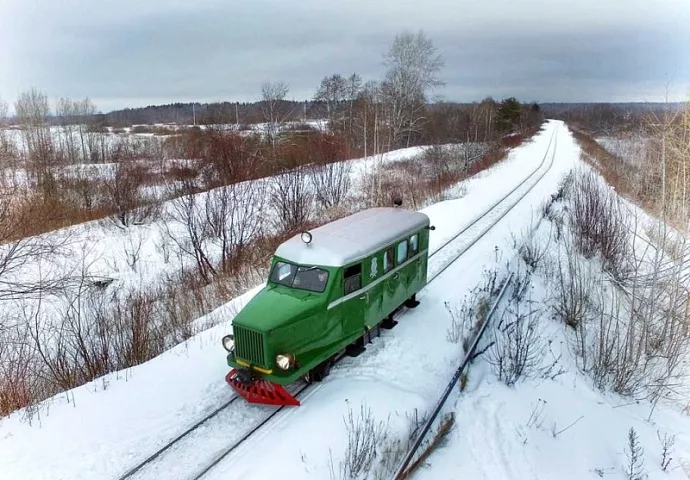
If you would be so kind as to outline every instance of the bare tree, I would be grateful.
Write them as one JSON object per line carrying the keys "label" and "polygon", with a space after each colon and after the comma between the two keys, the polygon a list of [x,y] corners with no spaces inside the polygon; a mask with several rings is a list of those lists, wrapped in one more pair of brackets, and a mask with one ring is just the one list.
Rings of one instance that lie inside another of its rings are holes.
{"label": "bare tree", "polygon": [[205,247],[205,243],[209,233],[209,228],[198,195],[183,195],[175,197],[168,212],[168,218],[165,224],[166,235],[177,248],[177,253],[182,263],[187,256],[193,258],[199,274],[205,283],[210,283],[213,276],[217,273],[214,264],[209,256]]}
{"label": "bare tree", "polygon": [[328,208],[339,205],[345,198],[350,188],[351,183],[350,174],[352,167],[351,163],[346,161],[312,165],[310,169],[310,178],[314,188],[314,196],[323,208]]}
{"label": "bare tree", "polygon": [[56,186],[51,167],[55,164],[54,147],[48,120],[50,109],[47,96],[43,93],[34,88],[21,94],[15,103],[15,112],[20,123],[28,172],[31,173],[37,186],[43,190],[44,199],[53,197],[56,193]]}
{"label": "bare tree", "polygon": [[15,161],[18,154],[16,145],[8,133],[7,129],[9,105],[0,98],[0,167],[16,168],[17,166]]}
{"label": "bare tree", "polygon": [[[160,214],[161,206],[160,199],[145,199],[141,190],[143,182],[143,174],[142,167],[138,166],[132,158],[132,154],[128,152],[116,165],[113,177],[105,181],[106,190],[108,197],[109,206],[114,210],[114,214],[110,217],[111,222],[119,228],[126,228],[132,225],[142,224],[154,219]],[[128,148],[125,144],[122,148],[126,150]]]}
{"label": "bare tree", "polygon": [[271,204],[276,213],[278,230],[282,232],[289,232],[304,225],[308,221],[311,214],[312,206],[312,194],[309,190],[308,181],[308,172],[306,167],[300,166],[290,170],[287,170],[281,174],[276,176],[272,179],[270,197]]}
{"label": "bare tree", "polygon": [[61,153],[66,156],[67,163],[74,164],[79,163],[79,151],[76,143],[75,134],[75,119],[74,102],[67,98],[60,98],[57,102],[55,113],[59,123],[60,136],[58,138],[58,145]]}
{"label": "bare tree", "polygon": [[[43,212],[36,203],[19,189],[0,185],[0,247],[0,301],[33,297],[43,292],[57,289],[65,280],[65,275],[56,272],[51,261],[63,254],[63,248],[69,241],[69,234],[65,232],[56,235],[38,236],[25,235],[27,231],[33,231],[44,221]],[[27,281],[25,268],[35,262],[34,270],[42,265],[38,277]]]}
{"label": "bare tree", "polygon": [[220,250],[220,270],[228,272],[237,265],[236,258],[249,243],[253,239],[260,233],[262,226],[261,215],[265,201],[265,183],[261,180],[236,183],[209,191],[206,195],[204,208],[206,220],[209,230],[209,240]]}
{"label": "bare tree", "polygon": [[272,148],[275,149],[280,129],[280,124],[284,122],[289,117],[292,112],[284,112],[281,108],[286,97],[289,91],[288,85],[282,82],[264,82],[261,87],[261,92],[262,104],[261,109],[265,125],[264,131]]}
{"label": "bare tree", "polygon": [[327,116],[331,129],[336,130],[340,128],[339,115],[341,107],[347,96],[347,81],[341,74],[335,74],[323,78],[319,87],[314,97],[314,101],[319,101],[325,103],[327,111]]}
{"label": "bare tree", "polygon": [[354,113],[353,126],[353,139],[362,139],[354,145],[363,151],[364,156],[372,155],[376,155],[382,151],[382,137],[387,128],[387,123],[383,122],[384,116],[382,113],[382,98],[380,85],[374,81],[368,81],[360,90],[356,99],[357,107]]}
{"label": "bare tree", "polygon": [[426,95],[429,90],[443,83],[438,79],[438,75],[445,62],[431,41],[422,30],[415,35],[409,31],[396,35],[395,40],[386,54],[384,64],[388,68],[382,86],[382,91],[386,100],[389,121],[391,126],[390,147],[397,146],[404,142],[409,147],[413,134],[419,132],[426,115]]}
{"label": "bare tree", "polygon": [[264,182],[260,180],[237,183],[211,190],[203,194],[177,196],[172,202],[166,229],[167,235],[175,246],[179,257],[193,259],[199,274],[205,283],[209,283],[222,273],[228,273],[238,266],[237,261],[244,248],[261,232],[263,225],[261,213],[266,200],[266,187]]}

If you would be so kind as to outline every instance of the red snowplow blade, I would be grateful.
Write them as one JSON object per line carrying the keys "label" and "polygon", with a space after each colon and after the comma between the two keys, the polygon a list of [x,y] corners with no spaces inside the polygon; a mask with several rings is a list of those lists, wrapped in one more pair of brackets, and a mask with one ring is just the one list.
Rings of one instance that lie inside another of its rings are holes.
{"label": "red snowplow blade", "polygon": [[300,402],[287,392],[283,386],[261,379],[254,380],[248,385],[244,384],[237,379],[237,369],[232,369],[225,377],[226,381],[233,389],[236,392],[247,401],[252,403],[281,406],[299,406]]}

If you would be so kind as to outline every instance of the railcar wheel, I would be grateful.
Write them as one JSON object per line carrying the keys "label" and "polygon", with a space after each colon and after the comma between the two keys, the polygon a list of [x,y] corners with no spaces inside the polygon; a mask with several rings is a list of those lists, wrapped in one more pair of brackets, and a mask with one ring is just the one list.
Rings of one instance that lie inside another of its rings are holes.
{"label": "railcar wheel", "polygon": [[356,357],[365,351],[364,335],[359,338],[354,342],[346,347],[346,354],[351,357]]}
{"label": "railcar wheel", "polygon": [[389,330],[395,327],[398,323],[394,318],[394,312],[387,316],[381,323],[381,327],[385,329],[389,329]]}
{"label": "railcar wheel", "polygon": [[328,360],[311,369],[304,377],[304,380],[309,384],[315,382],[321,382],[330,372],[331,366],[332,364],[330,360]]}
{"label": "railcar wheel", "polygon": [[416,300],[416,294],[413,294],[410,298],[405,301],[404,305],[408,308],[416,308],[420,303],[420,302]]}

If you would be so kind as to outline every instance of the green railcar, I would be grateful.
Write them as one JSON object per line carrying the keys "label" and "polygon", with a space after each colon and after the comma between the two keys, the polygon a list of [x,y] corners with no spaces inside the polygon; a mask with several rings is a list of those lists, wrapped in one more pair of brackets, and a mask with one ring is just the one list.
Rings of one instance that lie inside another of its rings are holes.
{"label": "green railcar", "polygon": [[223,345],[229,352],[226,363],[233,368],[225,378],[233,389],[249,402],[278,405],[300,405],[283,387],[304,377],[307,381],[320,381],[327,373],[334,359],[345,354],[356,356],[364,349],[365,340],[375,329],[394,327],[393,313],[403,306],[416,307],[416,294],[426,285],[430,223],[426,214],[398,208],[372,208],[332,222],[294,237],[280,245],[272,259],[266,286],[237,314],[232,323],[233,333],[223,338]]}

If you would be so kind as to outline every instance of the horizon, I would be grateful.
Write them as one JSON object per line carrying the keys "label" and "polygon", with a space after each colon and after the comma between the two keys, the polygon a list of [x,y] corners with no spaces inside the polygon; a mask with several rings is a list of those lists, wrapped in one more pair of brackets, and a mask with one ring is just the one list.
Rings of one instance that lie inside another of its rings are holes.
{"label": "horizon", "polygon": [[[541,102],[535,101],[524,101],[518,98],[518,101],[524,105],[536,103],[540,106],[559,105],[601,105],[622,106],[627,105],[646,106],[661,106],[665,105],[674,106],[682,106],[688,104],[690,100],[664,101],[619,101],[615,102],[599,101],[566,101],[562,102],[558,101]],[[261,99],[246,102],[224,100],[209,102],[192,101],[188,102],[174,101],[166,103],[152,104],[134,107],[128,106],[107,111],[103,111],[97,108],[96,115],[107,115],[128,110],[136,110],[150,108],[172,107],[176,105],[185,106],[197,105],[202,106],[229,104],[252,105],[260,103]],[[496,103],[500,103],[504,98],[494,98],[489,96],[482,99],[470,101],[462,101],[444,100],[443,103],[463,105],[477,104],[487,98],[492,98]],[[284,101],[293,103],[318,102],[313,99],[307,99],[295,100],[289,99]],[[14,105],[8,102],[9,109],[8,114],[9,119],[15,118]],[[52,109],[48,117],[59,117]],[[428,102],[432,105],[440,102]]]}

